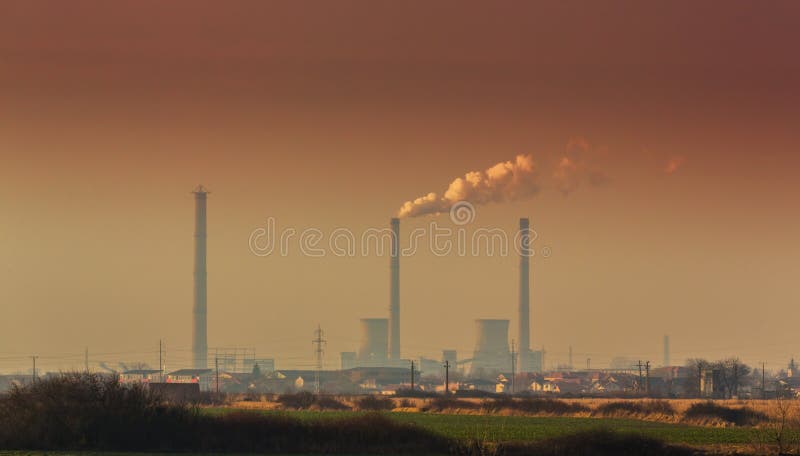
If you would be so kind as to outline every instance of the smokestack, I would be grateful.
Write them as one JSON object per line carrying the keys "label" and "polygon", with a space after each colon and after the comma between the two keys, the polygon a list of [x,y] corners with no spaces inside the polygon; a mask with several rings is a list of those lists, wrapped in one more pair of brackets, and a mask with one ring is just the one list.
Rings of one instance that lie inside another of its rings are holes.
{"label": "smokestack", "polygon": [[399,218],[392,218],[390,223],[392,234],[391,240],[390,277],[390,307],[389,330],[389,341],[388,345],[389,353],[389,358],[393,361],[399,361],[400,357],[400,316],[399,265],[399,258],[400,252],[399,248],[400,226],[400,222]]}
{"label": "smokestack", "polygon": [[669,340],[669,336],[668,335],[664,335],[663,342],[663,348],[664,352],[663,357],[664,355],[663,364],[665,366],[670,366]]}
{"label": "smokestack", "polygon": [[201,184],[193,192],[195,196],[195,221],[194,282],[193,335],[192,349],[193,355],[193,368],[198,369],[207,369],[207,281],[206,258],[206,211],[207,191]]}
{"label": "smokestack", "polygon": [[529,228],[530,226],[528,218],[520,218],[519,222],[520,242],[519,249],[520,255],[519,278],[519,297],[518,318],[519,330],[518,330],[520,349],[519,348],[520,366],[521,372],[528,372],[531,370],[530,361],[530,302],[529,265],[530,249]]}

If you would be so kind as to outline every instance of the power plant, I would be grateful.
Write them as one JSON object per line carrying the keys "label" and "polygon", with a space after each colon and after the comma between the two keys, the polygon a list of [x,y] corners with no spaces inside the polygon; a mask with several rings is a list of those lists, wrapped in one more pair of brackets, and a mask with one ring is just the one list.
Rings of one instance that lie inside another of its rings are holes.
{"label": "power plant", "polygon": [[206,239],[207,235],[206,222],[207,191],[201,184],[192,192],[195,196],[194,269],[194,295],[193,318],[192,364],[195,369],[204,369],[208,368],[207,359],[208,348],[207,339],[207,281],[206,258]]}
{"label": "power plant", "polygon": [[[382,366],[400,367],[405,365],[401,357],[400,340],[400,279],[399,275],[400,245],[400,218],[391,218],[390,223],[390,245],[389,318],[369,318],[361,319],[361,336],[358,352],[341,352],[341,364],[343,368],[348,367],[367,366],[371,367]],[[476,323],[476,345],[473,358],[456,361],[456,350],[443,350],[443,362],[449,361],[452,366],[470,363],[472,373],[483,372],[510,371],[512,362],[509,346],[509,319],[478,319]],[[543,351],[531,351],[530,324],[530,258],[531,254],[530,223],[528,218],[519,218],[519,287],[518,292],[519,372],[542,372]]]}
{"label": "power plant", "polygon": [[[390,248],[389,313],[388,318],[365,318],[360,320],[361,338],[357,352],[343,352],[341,356],[342,366],[354,367],[361,366],[369,367],[402,366],[400,338],[400,218],[390,218]],[[207,313],[207,261],[206,257],[207,239],[207,191],[201,184],[192,192],[195,197],[193,336],[192,345],[192,363],[195,370],[208,368]],[[448,362],[452,365],[471,363],[471,373],[481,372],[510,371],[512,362],[509,346],[509,319],[477,319],[476,324],[476,343],[472,359],[456,361],[456,350],[443,350],[443,362]],[[519,285],[518,320],[519,342],[519,372],[540,372],[542,368],[542,351],[531,351],[530,324],[530,223],[528,218],[519,218]]]}

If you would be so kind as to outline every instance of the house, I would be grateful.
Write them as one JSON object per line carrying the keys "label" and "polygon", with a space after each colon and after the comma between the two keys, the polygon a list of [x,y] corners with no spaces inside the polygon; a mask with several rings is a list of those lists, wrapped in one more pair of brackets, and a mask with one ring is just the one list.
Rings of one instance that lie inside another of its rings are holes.
{"label": "house", "polygon": [[530,390],[535,392],[546,393],[560,393],[560,389],[558,383],[552,381],[548,381],[543,379],[539,379],[533,381],[530,385]]}
{"label": "house", "polygon": [[138,369],[134,370],[127,370],[119,375],[119,382],[125,384],[144,384],[161,381],[162,374],[160,370],[150,369]]}
{"label": "house", "polygon": [[180,369],[167,374],[166,383],[195,383],[199,384],[201,390],[210,390],[214,377],[212,369]]}
{"label": "house", "polygon": [[[497,392],[497,388],[498,382],[489,380],[481,379],[473,379],[471,380],[457,385],[458,389],[463,389],[471,391],[480,391],[489,393],[493,393]],[[456,390],[456,388],[451,385],[451,390]],[[443,390],[443,387],[438,387],[437,390],[440,388]]]}

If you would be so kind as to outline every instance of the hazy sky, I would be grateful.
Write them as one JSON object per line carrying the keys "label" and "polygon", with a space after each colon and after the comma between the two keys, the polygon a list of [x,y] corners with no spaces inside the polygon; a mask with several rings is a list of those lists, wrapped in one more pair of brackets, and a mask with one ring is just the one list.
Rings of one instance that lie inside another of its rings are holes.
{"label": "hazy sky", "polygon": [[[187,366],[191,341],[193,186],[209,186],[209,346],[254,346],[260,356],[275,356],[279,367],[311,366],[313,329],[321,323],[329,341],[326,365],[338,366],[338,352],[357,348],[359,318],[387,316],[389,271],[387,257],[311,258],[300,255],[257,257],[249,251],[248,236],[272,215],[280,228],[384,228],[403,202],[430,192],[443,192],[455,177],[530,153],[540,170],[544,188],[533,199],[479,207],[474,225],[513,230],[519,217],[528,216],[551,257],[532,260],[532,334],[534,346],[547,348],[548,363],[565,362],[570,344],[580,365],[588,356],[597,368],[619,355],[661,363],[661,335],[671,335],[674,360],[739,354],[748,362],[768,361],[774,369],[798,354],[800,156],[798,151],[800,116],[800,3],[793,1],[536,2],[412,1],[71,1],[7,0],[0,2],[0,336],[0,371],[23,369],[36,353],[44,370],[82,366],[84,346],[96,360],[157,363],[158,339],[166,340],[168,367]],[[402,355],[439,357],[443,347],[468,356],[474,345],[474,318],[509,318],[516,329],[517,257],[435,257],[424,252],[401,261]],[[604,186],[583,183],[566,197],[547,183],[553,167],[576,139],[590,144],[584,160],[607,177]],[[403,220],[403,233],[435,221],[449,226],[447,215]]]}

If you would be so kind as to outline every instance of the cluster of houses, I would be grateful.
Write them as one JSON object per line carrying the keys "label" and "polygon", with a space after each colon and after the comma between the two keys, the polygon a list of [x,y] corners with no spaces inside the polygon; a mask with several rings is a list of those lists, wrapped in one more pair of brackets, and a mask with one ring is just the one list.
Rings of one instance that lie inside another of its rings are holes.
{"label": "cluster of houses", "polygon": [[[723,398],[725,393],[717,372],[710,370],[698,373],[686,367],[677,366],[652,369],[647,374],[631,371],[590,370],[516,374],[504,373],[476,378],[464,377],[460,372],[452,372],[447,387],[449,392],[481,394],[511,393],[581,397],[586,396],[608,396],[645,395],[653,397],[694,397]],[[210,369],[181,369],[166,373],[152,369],[130,370],[117,374],[122,384],[146,384],[161,388],[188,384],[198,390],[232,393],[280,393],[318,390],[335,394],[376,394],[391,395],[411,388],[412,377],[409,369],[393,367],[358,367],[336,371],[296,370],[275,369],[270,365],[270,370],[246,372],[217,371]],[[768,398],[780,395],[786,397],[800,397],[800,374],[792,363],[791,367],[769,382],[763,390],[756,384],[744,385],[737,389],[737,397]],[[413,390],[425,393],[443,393],[446,385],[440,375],[422,375],[415,371]],[[0,391],[28,382],[31,376],[0,376]]]}
{"label": "cluster of houses", "polygon": [[[447,385],[448,391],[460,393],[512,393],[579,397],[584,396],[608,396],[645,395],[653,397],[698,397],[721,398],[721,386],[713,371],[703,372],[699,379],[689,368],[677,366],[652,369],[648,374],[628,371],[589,370],[515,374],[505,373],[479,378],[467,378],[455,372]],[[201,389],[233,393],[279,393],[318,390],[335,394],[376,394],[391,395],[411,388],[411,373],[409,369],[390,367],[358,367],[349,369],[332,371],[300,370],[276,370],[255,373],[231,372],[220,372],[218,379],[214,370],[184,369],[165,374],[155,370],[138,370],[120,373],[120,381],[124,383],[138,382],[147,383],[198,383]],[[739,397],[774,397],[778,394],[800,397],[800,375],[790,370],[771,383],[772,388],[762,392],[759,386],[743,386],[739,391]],[[441,376],[421,375],[417,373],[413,390],[431,393],[443,393],[446,387]]]}

